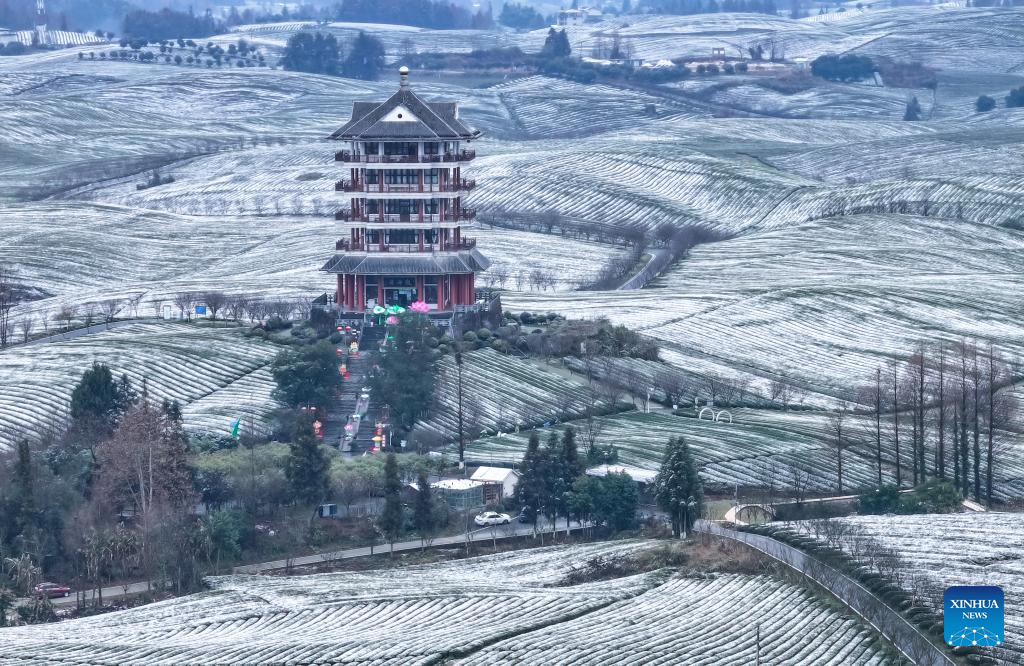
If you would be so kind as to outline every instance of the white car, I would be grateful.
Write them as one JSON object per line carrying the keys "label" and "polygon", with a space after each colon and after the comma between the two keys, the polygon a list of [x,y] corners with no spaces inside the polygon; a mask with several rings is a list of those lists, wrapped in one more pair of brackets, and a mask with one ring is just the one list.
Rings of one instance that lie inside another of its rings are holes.
{"label": "white car", "polygon": [[479,526],[489,526],[507,524],[511,523],[511,517],[507,514],[492,512],[485,512],[476,516],[474,519],[475,524]]}

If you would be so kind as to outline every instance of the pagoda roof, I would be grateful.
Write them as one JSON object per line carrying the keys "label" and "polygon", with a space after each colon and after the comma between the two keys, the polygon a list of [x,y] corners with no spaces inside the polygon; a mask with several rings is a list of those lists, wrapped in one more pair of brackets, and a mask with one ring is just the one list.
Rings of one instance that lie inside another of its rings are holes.
{"label": "pagoda roof", "polygon": [[490,266],[490,262],[476,249],[449,253],[378,253],[352,252],[334,255],[320,270],[329,273],[340,273],[374,275],[393,274],[416,275],[431,275],[451,273],[472,273],[485,270]]}
{"label": "pagoda roof", "polygon": [[422,100],[408,85],[403,67],[402,83],[398,91],[384,102],[354,102],[350,121],[330,135],[331,139],[344,140],[458,139],[469,140],[479,137],[481,132],[466,125],[460,120],[457,103],[449,101],[429,102]]}

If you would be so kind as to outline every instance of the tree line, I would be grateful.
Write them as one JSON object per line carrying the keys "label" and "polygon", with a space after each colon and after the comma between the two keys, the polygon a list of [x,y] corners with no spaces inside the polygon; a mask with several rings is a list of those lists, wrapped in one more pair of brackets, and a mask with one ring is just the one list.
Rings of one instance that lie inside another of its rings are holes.
{"label": "tree line", "polygon": [[385,50],[383,44],[378,39],[360,31],[346,51],[334,35],[320,32],[312,33],[303,31],[293,34],[288,40],[280,64],[287,70],[330,75],[336,75],[367,80],[376,80],[384,67]]}
{"label": "tree line", "polygon": [[[868,434],[873,445],[878,484],[883,485],[883,463],[892,465],[897,488],[907,483],[917,487],[931,479],[949,480],[963,495],[991,506],[994,500],[993,486],[1000,455],[1004,450],[1006,429],[1015,419],[1015,402],[1004,389],[1015,382],[1016,368],[1006,355],[990,343],[964,339],[956,343],[921,344],[909,357],[877,369],[872,381],[858,392],[858,402],[872,406],[872,422]],[[850,433],[843,434],[848,411],[842,408],[832,418],[830,427],[840,459]]]}

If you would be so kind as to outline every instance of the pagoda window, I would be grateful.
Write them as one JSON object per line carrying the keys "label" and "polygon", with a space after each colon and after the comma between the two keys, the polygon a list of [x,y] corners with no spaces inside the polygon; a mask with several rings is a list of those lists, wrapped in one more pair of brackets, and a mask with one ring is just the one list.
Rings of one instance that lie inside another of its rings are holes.
{"label": "pagoda window", "polygon": [[385,214],[391,214],[410,215],[417,210],[415,205],[417,202],[410,200],[385,200]]}
{"label": "pagoda window", "polygon": [[371,245],[375,245],[379,244],[381,239],[380,235],[382,232],[378,230],[369,230],[366,234],[366,243]]}
{"label": "pagoda window", "polygon": [[372,300],[376,300],[378,296],[378,289],[377,276],[371,276],[369,275],[365,277],[364,297],[366,301]]}
{"label": "pagoda window", "polygon": [[379,213],[379,201],[376,199],[370,199],[365,201],[367,215],[368,214],[374,215]]}
{"label": "pagoda window", "polygon": [[437,185],[439,181],[439,170],[435,168],[434,169],[426,170],[424,172],[424,184]]}
{"label": "pagoda window", "polygon": [[386,242],[389,244],[418,244],[418,230],[402,229],[399,230],[389,230],[386,235]]}
{"label": "pagoda window", "polygon": [[432,245],[438,243],[438,235],[437,230],[433,229],[424,230],[424,243],[427,245]]}
{"label": "pagoda window", "polygon": [[423,151],[425,155],[439,155],[440,145],[438,142],[425,142],[423,145]]}
{"label": "pagoda window", "polygon": [[423,202],[424,204],[424,214],[436,215],[439,211],[439,200],[435,199],[431,199]]}
{"label": "pagoda window", "polygon": [[365,154],[370,155],[375,155],[379,154],[379,142],[364,142],[364,148]]}
{"label": "pagoda window", "polygon": [[367,169],[365,172],[365,182],[369,184],[378,184],[379,180],[379,170],[375,169]]}
{"label": "pagoda window", "polygon": [[424,291],[423,300],[429,304],[438,304],[438,280],[437,276],[425,276],[423,286]]}
{"label": "pagoda window", "polygon": [[416,156],[418,153],[418,144],[411,142],[388,142],[383,144],[384,151],[384,155],[391,156]]}
{"label": "pagoda window", "polygon": [[399,170],[389,170],[384,172],[384,180],[385,184],[394,185],[416,185],[419,181],[419,171],[411,169],[403,169]]}

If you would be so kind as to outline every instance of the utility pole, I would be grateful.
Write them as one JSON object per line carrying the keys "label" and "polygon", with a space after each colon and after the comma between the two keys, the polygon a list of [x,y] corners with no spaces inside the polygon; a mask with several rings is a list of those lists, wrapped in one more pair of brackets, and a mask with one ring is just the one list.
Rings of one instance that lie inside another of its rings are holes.
{"label": "utility pole", "polygon": [[459,463],[459,470],[465,470],[464,453],[465,447],[463,413],[463,359],[461,351],[457,351],[455,355],[455,359],[457,370],[457,390],[458,412]]}

